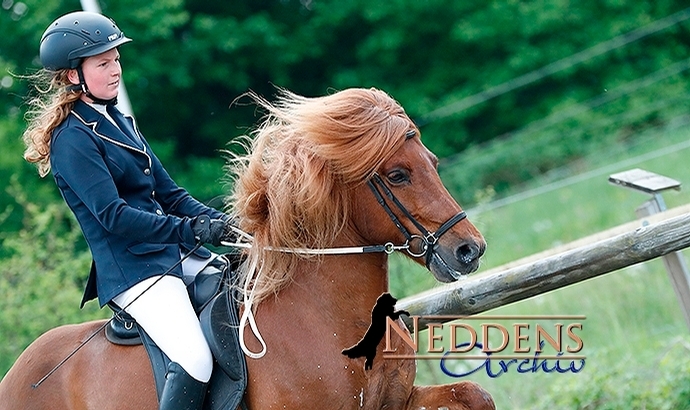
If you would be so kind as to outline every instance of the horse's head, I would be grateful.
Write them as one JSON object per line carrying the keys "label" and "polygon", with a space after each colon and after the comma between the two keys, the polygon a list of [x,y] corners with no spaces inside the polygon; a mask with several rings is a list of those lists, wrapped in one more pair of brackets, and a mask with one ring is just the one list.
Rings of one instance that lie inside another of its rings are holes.
{"label": "horse's head", "polygon": [[[232,163],[230,169],[237,177],[232,199],[232,212],[239,217],[242,229],[253,234],[254,242],[249,252],[243,282],[253,284],[258,300],[289,283],[294,267],[303,259],[313,257],[292,252],[275,252],[276,248],[292,250],[364,245],[409,244],[408,253],[416,260],[426,265],[440,281],[449,282],[474,271],[485,248],[484,240],[443,186],[436,170],[437,159],[422,145],[418,130],[399,104],[384,92],[374,89],[347,89],[325,97],[305,98],[283,90],[276,103],[270,103],[254,94],[249,95],[269,113],[255,131],[250,152]],[[252,280],[256,268],[267,274],[260,280]]]}
{"label": "horse's head", "polygon": [[486,244],[481,234],[466,217],[465,213],[444,187],[437,172],[437,159],[421,142],[419,132],[408,118],[403,115],[407,127],[400,126],[397,137],[401,142],[392,154],[377,168],[365,187],[360,188],[356,200],[354,220],[362,227],[359,232],[370,241],[376,242],[389,241],[410,244],[407,252],[414,260],[427,266],[438,281],[447,282],[458,280],[460,276],[475,271],[479,265],[479,259],[485,251]]}

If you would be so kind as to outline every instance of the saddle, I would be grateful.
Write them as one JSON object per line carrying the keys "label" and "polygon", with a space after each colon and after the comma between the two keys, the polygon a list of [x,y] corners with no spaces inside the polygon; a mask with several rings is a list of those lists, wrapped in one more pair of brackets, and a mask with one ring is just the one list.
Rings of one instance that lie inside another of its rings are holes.
{"label": "saddle", "polygon": [[[246,410],[246,406],[242,400],[247,382],[247,372],[245,358],[239,344],[239,323],[237,299],[226,287],[222,286],[239,262],[232,254],[227,257],[219,257],[203,269],[187,287],[190,298],[199,318],[202,329],[214,358],[214,366],[203,408],[205,410],[235,410],[239,406]],[[105,329],[106,337],[112,343],[129,346],[144,344],[150,359],[159,400],[163,389],[167,368],[170,360],[156,345],[153,341],[131,316],[116,306],[109,306],[115,311],[114,318]]]}

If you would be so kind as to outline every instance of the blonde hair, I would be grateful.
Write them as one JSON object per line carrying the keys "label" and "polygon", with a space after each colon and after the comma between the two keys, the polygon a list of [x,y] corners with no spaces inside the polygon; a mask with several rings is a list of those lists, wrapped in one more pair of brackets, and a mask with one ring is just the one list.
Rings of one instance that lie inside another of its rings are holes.
{"label": "blonde hair", "polygon": [[313,98],[303,97],[282,89],[276,102],[272,104],[253,93],[246,94],[258,105],[267,111],[267,115],[252,134],[253,140],[248,155],[232,159],[227,167],[234,182],[234,191],[229,198],[230,212],[238,217],[240,228],[253,235],[254,242],[240,271],[240,280],[246,291],[251,284],[253,306],[272,293],[276,293],[291,281],[293,270],[300,258],[314,258],[310,256],[268,250],[267,247],[303,248],[321,248],[330,246],[345,226],[350,216],[350,195],[353,188],[366,182],[372,175],[405,141],[405,134],[415,126],[399,104],[384,92],[376,89],[348,89],[328,96]]}
{"label": "blonde hair", "polygon": [[22,136],[25,146],[24,158],[29,162],[37,165],[38,173],[42,178],[50,172],[50,143],[53,130],[64,121],[71,111],[75,101],[81,97],[82,91],[68,91],[67,87],[72,85],[68,78],[68,69],[54,71],[42,70],[29,77],[37,94],[29,99],[28,104],[30,108],[26,115],[28,126]]}

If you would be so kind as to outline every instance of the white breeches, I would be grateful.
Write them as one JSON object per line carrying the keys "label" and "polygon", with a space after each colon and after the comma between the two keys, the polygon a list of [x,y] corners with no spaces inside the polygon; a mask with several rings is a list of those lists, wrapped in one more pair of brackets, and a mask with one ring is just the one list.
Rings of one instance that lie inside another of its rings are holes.
{"label": "white breeches", "polygon": [[[157,276],[142,281],[112,299],[119,307],[126,307],[125,311],[133,317],[171,361],[178,363],[189,375],[201,382],[208,382],[211,376],[213,365],[213,358],[191,303],[183,280],[174,276]],[[160,280],[148,289],[159,277]]]}

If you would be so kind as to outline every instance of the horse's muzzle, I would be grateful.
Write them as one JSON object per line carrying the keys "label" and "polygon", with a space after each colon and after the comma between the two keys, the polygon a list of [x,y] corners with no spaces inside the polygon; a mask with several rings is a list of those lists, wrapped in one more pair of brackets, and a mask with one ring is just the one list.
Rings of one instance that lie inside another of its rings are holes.
{"label": "horse's muzzle", "polygon": [[475,271],[479,268],[479,262],[481,257],[484,253],[486,248],[485,242],[478,243],[474,241],[469,241],[461,244],[452,249],[442,246],[438,243],[434,245],[430,251],[432,252],[431,256],[428,260],[428,268],[437,280],[444,283],[454,282],[460,279],[463,275],[467,275]]}

